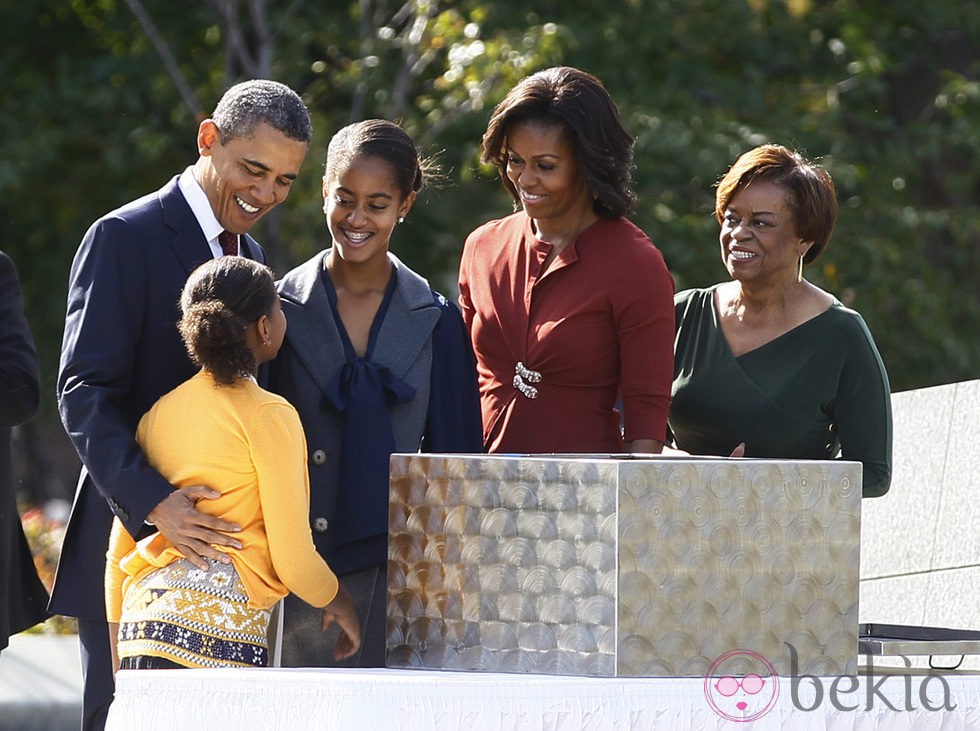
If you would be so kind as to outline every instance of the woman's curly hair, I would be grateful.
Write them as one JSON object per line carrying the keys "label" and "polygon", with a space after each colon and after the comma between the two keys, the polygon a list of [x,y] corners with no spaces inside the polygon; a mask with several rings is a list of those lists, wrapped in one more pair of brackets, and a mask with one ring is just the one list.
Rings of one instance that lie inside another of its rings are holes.
{"label": "woman's curly hair", "polygon": [[193,271],[185,284],[180,301],[182,315],[178,327],[188,353],[193,362],[211,372],[218,384],[231,385],[238,379],[253,372],[256,366],[255,359],[246,339],[247,326],[271,312],[276,296],[273,272],[268,267],[241,256],[224,256],[206,262]]}

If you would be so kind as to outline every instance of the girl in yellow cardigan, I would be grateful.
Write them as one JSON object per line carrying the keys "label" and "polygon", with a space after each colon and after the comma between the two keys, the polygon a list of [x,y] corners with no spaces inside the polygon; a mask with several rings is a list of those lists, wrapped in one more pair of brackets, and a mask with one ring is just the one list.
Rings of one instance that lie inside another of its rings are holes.
{"label": "girl in yellow cardigan", "polygon": [[240,525],[240,549],[216,547],[227,554],[227,562],[211,561],[207,571],[197,568],[158,532],[135,542],[116,518],[109,543],[105,588],[114,662],[117,668],[268,666],[267,632],[272,606],[291,591],[311,605],[323,608],[323,629],[336,622],[342,631],[334,650],[337,660],[354,655],[360,644],[360,628],[351,597],[315,549],[309,527],[309,490],[305,439],[297,412],[286,400],[259,387],[254,377],[258,366],[274,358],[287,328],[270,269],[242,256],[227,256],[205,262],[191,274],[182,292],[180,331],[190,356],[203,370],[161,398],[140,421],[136,437],[151,464],[177,488],[204,485],[217,489],[221,497],[200,502],[198,509]]}

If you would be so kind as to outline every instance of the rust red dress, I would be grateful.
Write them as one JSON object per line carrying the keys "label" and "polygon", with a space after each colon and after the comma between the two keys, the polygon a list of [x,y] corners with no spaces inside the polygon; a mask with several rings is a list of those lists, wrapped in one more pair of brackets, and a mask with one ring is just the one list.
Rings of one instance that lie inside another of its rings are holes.
{"label": "rust red dress", "polygon": [[523,211],[481,226],[467,237],[459,272],[460,306],[474,346],[478,364],[485,445],[490,453],[573,453],[624,452],[624,440],[665,439],[673,365],[673,282],[662,256],[646,234],[625,218],[598,220],[561,251],[545,273],[540,269],[552,246],[536,238],[530,218]]}

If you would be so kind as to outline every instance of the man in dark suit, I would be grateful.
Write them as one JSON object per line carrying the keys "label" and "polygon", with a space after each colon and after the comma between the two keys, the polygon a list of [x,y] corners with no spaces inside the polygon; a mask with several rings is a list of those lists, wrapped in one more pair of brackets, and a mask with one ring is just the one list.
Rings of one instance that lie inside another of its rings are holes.
{"label": "man in dark suit", "polygon": [[224,94],[211,117],[198,126],[198,161],[157,191],[99,218],[87,231],[75,256],[69,278],[66,322],[57,387],[61,419],[81,459],[82,467],[49,608],[52,613],[78,617],[84,679],[82,729],[103,729],[113,686],[103,587],[106,551],[113,513],[135,539],[157,528],[191,561],[204,568],[206,559],[229,560],[212,545],[239,546],[233,535],[238,527],[195,510],[195,501],[219,496],[208,485],[176,490],[147,463],[133,436],[139,419],[156,400],[196,372],[177,333],[180,293],[190,271],[210,257],[236,253],[264,262],[265,252],[247,233],[262,216],[285,199],[308,150],[312,132],[308,111],[296,93],[278,82],[255,80],[233,86]]}
{"label": "man in dark suit", "polygon": [[11,460],[11,428],[32,419],[40,404],[40,384],[39,365],[33,340],[24,313],[21,289],[14,263],[5,253],[0,252],[0,651],[7,646],[9,637],[46,619],[47,593],[38,576],[24,533],[16,503]]}

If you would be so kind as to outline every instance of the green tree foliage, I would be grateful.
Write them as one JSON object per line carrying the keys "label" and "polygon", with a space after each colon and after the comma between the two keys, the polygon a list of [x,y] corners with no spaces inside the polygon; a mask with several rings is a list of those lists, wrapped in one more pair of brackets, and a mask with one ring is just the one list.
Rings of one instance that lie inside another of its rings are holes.
{"label": "green tree foliage", "polygon": [[882,351],[895,391],[980,377],[980,299],[977,295],[980,169],[980,71],[978,49],[980,6],[955,2],[922,3],[904,0],[883,4],[852,1],[812,2],[805,0],[662,0],[626,3],[614,17],[596,3],[591,13],[560,6],[552,17],[563,28],[568,50],[565,60],[598,73],[618,99],[630,129],[637,136],[636,177],[640,201],[636,219],[664,250],[679,287],[702,286],[723,278],[713,217],[713,184],[741,152],[757,144],[774,140],[822,160],[836,179],[842,207],[837,229],[828,251],[806,275],[864,314]]}
{"label": "green tree foliage", "polygon": [[713,184],[741,152],[764,141],[780,142],[821,160],[837,181],[842,211],[832,245],[807,275],[864,314],[878,342],[896,390],[980,377],[978,272],[980,167],[980,5],[952,0],[869,3],[850,0],[623,0],[613,5],[597,0],[543,0],[533,6],[505,0],[364,0],[332,3],[213,0],[176,4],[167,0],[39,0],[4,7],[0,33],[4,85],[0,121],[0,246],[18,261],[51,395],[64,313],[64,287],[72,254],[87,225],[104,212],[161,184],[195,158],[194,130],[228,83],[254,76],[278,77],[302,93],[314,115],[315,145],[289,200],[256,231],[272,252],[277,271],[295,265],[326,244],[319,182],[329,134],[348,121],[374,116],[399,120],[442,163],[444,183],[423,197],[392,242],[398,254],[451,296],[462,239],[478,223],[511,211],[493,170],[479,164],[479,141],[492,107],[518,78],[548,65],[571,64],[599,75],[619,103],[628,129],[636,136],[637,221],[661,247],[680,287],[707,285],[723,278],[713,217]]}

